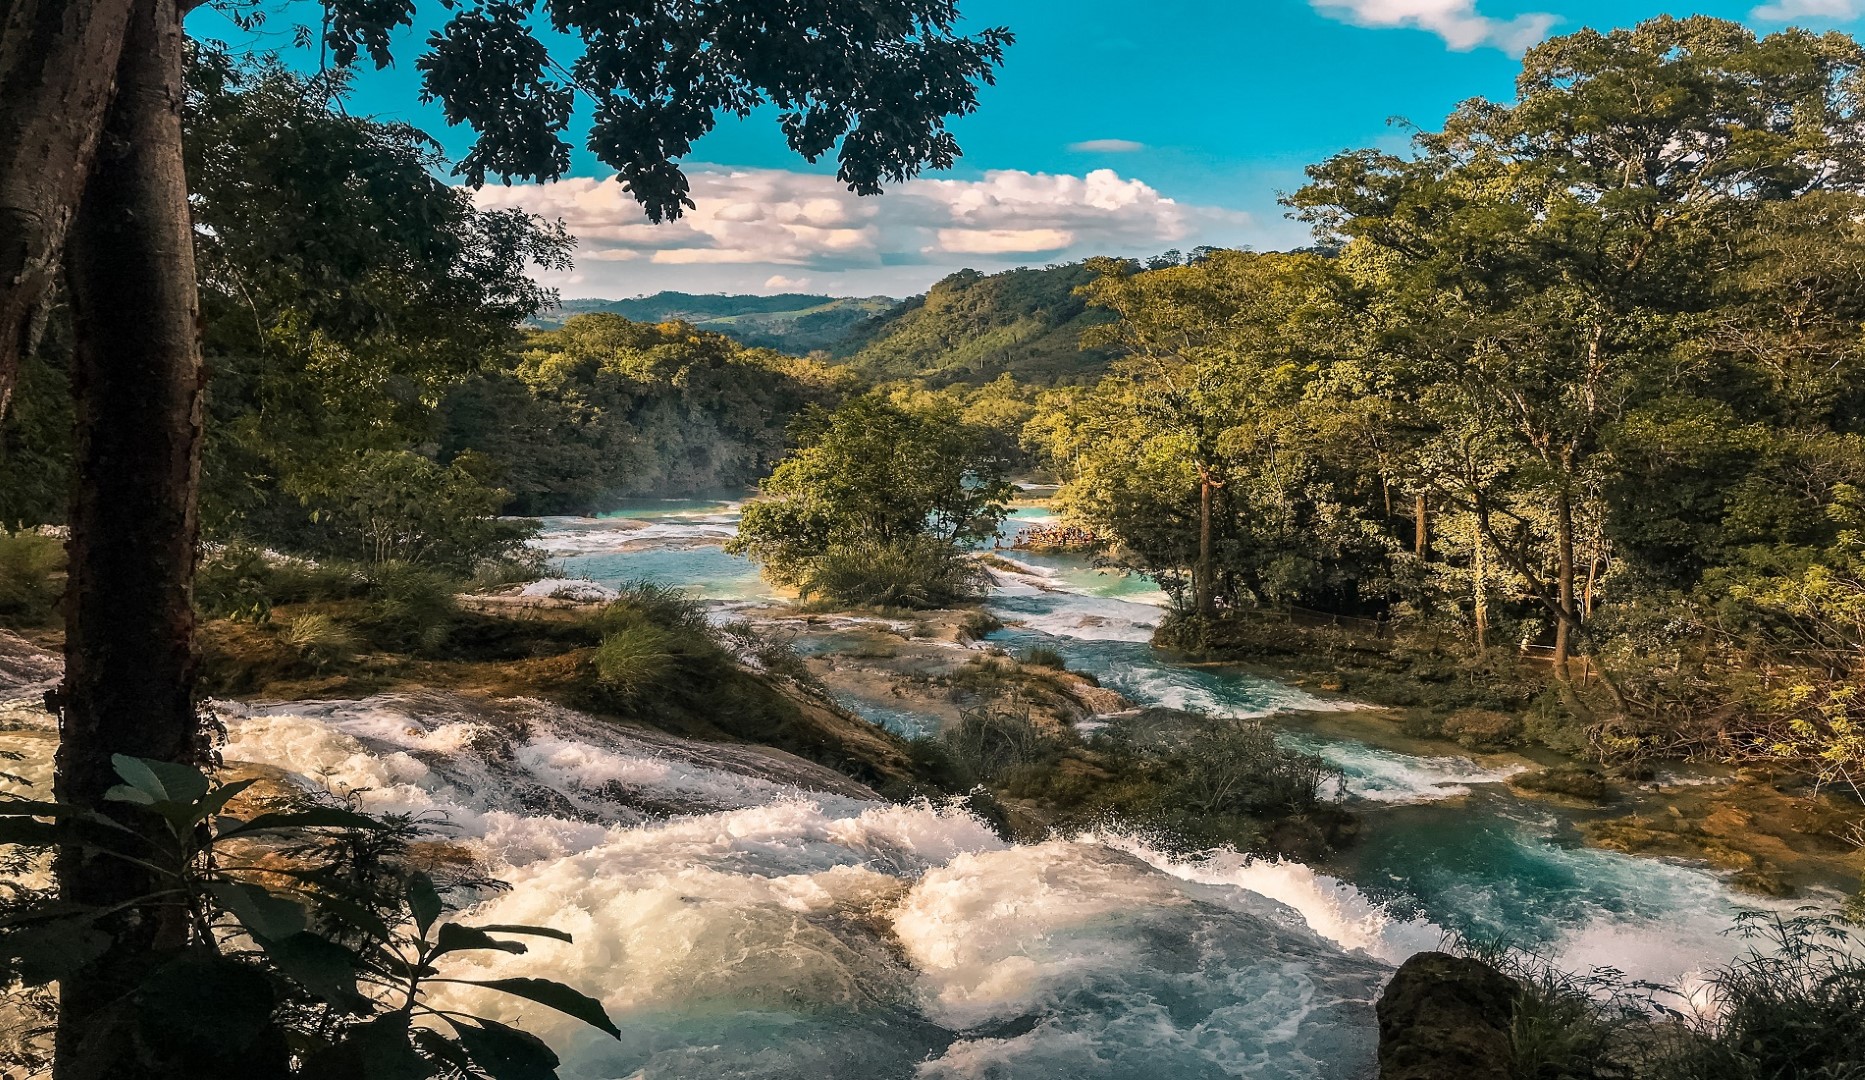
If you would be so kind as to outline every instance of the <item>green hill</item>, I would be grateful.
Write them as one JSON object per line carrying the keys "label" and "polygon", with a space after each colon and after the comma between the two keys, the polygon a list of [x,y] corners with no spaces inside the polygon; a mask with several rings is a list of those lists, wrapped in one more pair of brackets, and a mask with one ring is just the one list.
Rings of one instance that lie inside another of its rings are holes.
{"label": "green hill", "polygon": [[680,321],[726,335],[749,347],[766,347],[798,356],[835,347],[853,328],[893,308],[898,302],[888,297],[848,298],[794,293],[766,296],[664,292],[651,296],[619,300],[586,299],[566,300],[560,307],[533,320],[540,328],[555,329],[574,314],[611,313],[642,324]]}
{"label": "green hill", "polygon": [[1108,351],[1081,349],[1081,332],[1112,317],[1089,307],[1074,292],[1095,277],[1085,265],[1078,263],[1038,269],[1019,269],[987,276],[975,270],[960,271],[935,284],[927,295],[906,301],[880,317],[860,325],[832,351],[834,357],[875,380],[920,377],[936,384],[964,383],[980,385],[1007,371],[1023,382],[1068,383],[1090,381],[1104,372],[1112,356]]}

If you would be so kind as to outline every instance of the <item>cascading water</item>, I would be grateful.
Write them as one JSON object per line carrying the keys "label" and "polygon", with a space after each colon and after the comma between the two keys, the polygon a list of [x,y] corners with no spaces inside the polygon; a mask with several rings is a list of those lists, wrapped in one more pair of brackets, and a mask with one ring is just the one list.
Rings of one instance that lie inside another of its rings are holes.
{"label": "cascading water", "polygon": [[[1291,730],[1286,736],[1340,764],[1373,822],[1359,852],[1334,873],[1222,851],[1174,859],[1141,837],[1107,832],[1012,846],[957,807],[891,805],[848,779],[785,754],[629,730],[541,702],[486,703],[428,691],[351,701],[227,707],[227,758],[273,766],[310,785],[353,794],[368,810],[444,816],[453,850],[512,887],[470,913],[479,922],[547,924],[574,934],[574,945],[542,941],[523,957],[494,956],[480,975],[548,974],[602,999],[625,1032],[619,1043],[508,998],[473,1000],[473,1008],[536,1030],[557,1045],[572,1078],[940,1078],[1358,1078],[1374,1073],[1372,1003],[1392,965],[1441,941],[1441,926],[1505,934],[1577,964],[1611,963],[1637,976],[1675,980],[1737,951],[1722,937],[1737,904],[1713,873],[1560,844],[1560,820],[1497,789],[1502,772],[1463,758],[1428,759]],[[1330,706],[1290,687],[1217,669],[1170,666],[1144,645],[1160,611],[1145,584],[1052,558],[1001,576],[994,601],[1011,647],[1040,641],[1140,703],[1243,716]],[[719,551],[733,507],[672,504],[605,521],[551,520],[541,541],[569,573],[612,585],[645,577],[694,589],[733,609],[769,596],[749,566]],[[0,748],[27,751],[17,771],[38,782],[51,737],[30,703],[40,668],[0,663]]]}

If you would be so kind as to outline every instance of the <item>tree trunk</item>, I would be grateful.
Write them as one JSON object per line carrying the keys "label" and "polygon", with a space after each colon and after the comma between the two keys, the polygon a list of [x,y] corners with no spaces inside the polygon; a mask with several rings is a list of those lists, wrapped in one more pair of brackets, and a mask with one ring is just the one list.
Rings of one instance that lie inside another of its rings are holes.
{"label": "tree trunk", "polygon": [[1211,616],[1215,610],[1213,564],[1213,499],[1216,486],[1209,473],[1201,470],[1200,542],[1197,564],[1194,570],[1194,603],[1196,613],[1202,616]]}
{"label": "tree trunk", "polygon": [[[76,483],[72,501],[65,679],[59,698],[62,714],[55,786],[61,802],[104,808],[103,793],[116,782],[110,757],[119,754],[173,761],[200,760],[202,736],[193,698],[192,599],[202,387],[195,269],[181,144],[182,34],[177,0],[138,0],[122,52],[116,92],[64,257],[74,322],[73,390],[76,408]],[[110,952],[61,985],[56,1049],[61,1073],[78,1059],[82,1039],[99,1027],[98,1017],[134,983],[150,947],[173,943],[174,928],[130,916],[112,919]],[[125,862],[60,851],[57,878],[65,900],[111,905],[151,891],[148,876]],[[113,1077],[143,1076],[127,1063],[116,1064]]]}
{"label": "tree trunk", "polygon": [[1570,679],[1569,660],[1579,619],[1575,601],[1575,574],[1574,533],[1571,492],[1563,488],[1557,499],[1557,627],[1553,662],[1556,676],[1563,681]]}
{"label": "tree trunk", "polygon": [[21,358],[43,324],[43,303],[57,274],[62,251],[90,166],[116,81],[116,69],[134,0],[0,0],[0,419],[6,415]]}
{"label": "tree trunk", "polygon": [[1478,659],[1488,660],[1489,611],[1487,589],[1487,558],[1485,541],[1480,532],[1475,535],[1473,551],[1473,598],[1475,645]]}
{"label": "tree trunk", "polygon": [[1428,510],[1426,496],[1420,492],[1415,499],[1415,555],[1421,561],[1428,559],[1429,537]]}

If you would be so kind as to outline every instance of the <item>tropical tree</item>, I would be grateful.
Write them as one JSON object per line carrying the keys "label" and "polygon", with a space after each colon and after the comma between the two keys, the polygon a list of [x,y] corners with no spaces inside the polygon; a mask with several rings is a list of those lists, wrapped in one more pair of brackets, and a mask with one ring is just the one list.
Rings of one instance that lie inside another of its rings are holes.
{"label": "tropical tree", "polygon": [[848,585],[825,591],[845,597],[867,591],[866,577],[910,571],[928,576],[927,601],[961,599],[969,588],[968,563],[959,560],[961,546],[994,536],[1015,488],[1004,478],[1002,461],[993,455],[991,433],[965,423],[950,403],[919,412],[891,404],[878,393],[852,398],[832,413],[819,409],[800,420],[799,446],[761,485],[759,499],[745,507],[738,532],[726,550],[753,557],[776,584],[805,588],[830,576],[850,579]]}
{"label": "tropical tree", "polygon": [[[1222,503],[1229,492],[1238,506],[1253,505],[1264,513],[1303,465],[1294,459],[1295,413],[1310,385],[1351,337],[1338,279],[1325,259],[1311,254],[1275,255],[1215,250],[1185,264],[1170,263],[1137,274],[1132,264],[1112,259],[1093,263],[1102,276],[1084,289],[1091,302],[1115,313],[1117,320],[1088,332],[1088,342],[1120,350],[1114,373],[1083,400],[1084,418],[1064,427],[1048,449],[1053,458],[1072,462],[1073,471],[1063,501],[1134,549],[1146,551],[1154,569],[1189,565],[1192,610],[1205,616],[1214,613],[1219,590]],[[1178,558],[1141,533],[1179,516],[1190,499],[1197,540],[1188,558]]]}
{"label": "tropical tree", "polygon": [[[1411,404],[1442,439],[1414,464],[1418,481],[1473,515],[1496,551],[1529,585],[1556,625],[1555,667],[1562,675],[1584,629],[1578,530],[1613,473],[1605,434],[1645,388],[1660,385],[1671,345],[1710,301],[1709,280],[1726,259],[1718,238],[1743,227],[1765,205],[1816,190],[1855,187],[1863,175],[1858,108],[1865,51],[1851,38],[1792,30],[1760,39],[1740,24],[1704,17],[1660,17],[1628,30],[1586,31],[1549,41],[1527,53],[1513,105],[1475,99],[1458,108],[1441,132],[1418,135],[1412,158],[1366,150],[1345,154],[1310,170],[1311,183],[1291,200],[1329,242],[1371,246],[1394,291],[1388,342]],[[1532,518],[1505,505],[1526,499],[1540,508]],[[1470,455],[1483,438],[1488,462]]]}

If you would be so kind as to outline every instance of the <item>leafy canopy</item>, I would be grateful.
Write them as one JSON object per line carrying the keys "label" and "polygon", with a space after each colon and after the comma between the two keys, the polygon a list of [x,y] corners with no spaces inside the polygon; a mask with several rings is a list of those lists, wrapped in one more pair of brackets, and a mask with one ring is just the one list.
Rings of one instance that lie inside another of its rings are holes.
{"label": "leafy canopy", "polygon": [[[945,120],[975,110],[978,83],[990,83],[1012,36],[1001,27],[961,36],[955,0],[706,0],[483,0],[458,6],[447,24],[431,34],[418,61],[425,100],[440,102],[449,123],[470,125],[479,137],[458,170],[474,186],[488,178],[554,179],[568,171],[571,147],[564,137],[579,92],[595,105],[586,146],[614,170],[655,222],[679,216],[690,203],[688,179],[676,163],[725,114],[742,117],[773,105],[789,147],[812,163],[836,148],[839,179],[859,194],[878,194],[884,181],[905,181],[926,166],[949,168],[960,152]],[[416,0],[325,0],[324,44],[338,66],[352,66],[365,52],[378,68],[392,63],[391,34],[413,22]]]}
{"label": "leafy canopy", "polygon": [[817,560],[833,549],[855,546],[901,547],[928,537],[949,549],[992,536],[1005,516],[1014,487],[1004,478],[1002,463],[990,453],[990,435],[964,423],[950,405],[920,412],[896,406],[877,394],[854,397],[832,413],[818,409],[804,416],[799,449],[781,463],[761,487],[761,498],[747,506],[729,550],[750,555],[780,584],[799,584]]}

